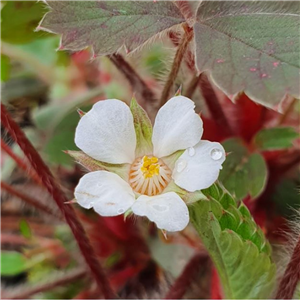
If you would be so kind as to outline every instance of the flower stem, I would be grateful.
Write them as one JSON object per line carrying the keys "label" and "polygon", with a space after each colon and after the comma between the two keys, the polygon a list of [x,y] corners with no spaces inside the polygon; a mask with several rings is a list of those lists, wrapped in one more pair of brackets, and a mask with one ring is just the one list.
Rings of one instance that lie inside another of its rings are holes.
{"label": "flower stem", "polygon": [[30,205],[31,205],[44,212],[53,216],[58,219],[63,220],[61,216],[56,215],[53,211],[46,206],[41,203],[36,199],[32,198],[32,197],[27,195],[23,193],[17,189],[10,185],[5,182],[1,181],[1,189],[4,190],[10,194],[19,198]]}
{"label": "flower stem", "polygon": [[48,282],[38,285],[31,287],[26,288],[21,290],[17,290],[16,292],[12,292],[5,294],[5,298],[8,299],[27,299],[36,294],[39,293],[45,292],[57,287],[60,286],[66,285],[75,281],[83,277],[88,273],[85,269],[77,269],[76,271],[72,270],[67,273],[63,274],[53,281]]}
{"label": "flower stem", "polygon": [[163,90],[160,101],[160,106],[163,106],[167,101],[174,83],[179,71],[180,66],[186,50],[190,41],[192,40],[193,36],[193,32],[191,28],[190,29],[186,23],[184,25],[185,33],[178,47],[173,63],[171,71],[169,75],[166,83]]}
{"label": "flower stem", "polygon": [[232,136],[233,135],[233,131],[229,124],[229,123],[223,111],[221,104],[220,104],[217,96],[214,91],[212,86],[207,77],[203,72],[200,77],[200,86],[202,95],[208,108],[210,113],[217,125],[221,128],[222,128],[223,133],[228,136]]}
{"label": "flower stem", "polygon": [[207,254],[201,253],[196,253],[192,258],[187,264],[184,269],[182,273],[176,280],[170,289],[165,297],[165,299],[180,299],[182,298],[194,279],[194,278],[199,271],[199,269],[203,267],[203,265],[207,265],[209,258]]}
{"label": "flower stem", "polygon": [[280,117],[278,121],[278,125],[282,125],[286,120],[287,118],[293,110],[293,108],[296,102],[297,102],[296,98],[293,98],[286,109],[282,115],[280,115]]}
{"label": "flower stem", "polygon": [[189,83],[186,90],[185,95],[188,98],[192,98],[193,95],[196,89],[199,84],[201,77],[201,73],[200,75],[193,77],[191,81]]}
{"label": "flower stem", "polygon": [[288,264],[284,274],[280,282],[278,290],[276,295],[276,299],[292,299],[295,292],[298,284],[300,281],[300,234],[298,240],[298,241],[293,251],[292,256]]}
{"label": "flower stem", "polygon": [[140,101],[141,107],[142,105],[149,115],[149,117],[154,117],[153,105],[156,101],[156,98],[154,94],[151,89],[147,86],[145,82],[136,72],[128,62],[124,59],[122,55],[118,54],[114,54],[108,57],[111,61],[126,78],[132,86],[133,90],[137,97]]}
{"label": "flower stem", "polygon": [[23,132],[20,128],[7,112],[3,104],[1,104],[1,116],[2,126],[7,129],[7,130],[15,141],[20,147],[29,161],[33,168],[39,175],[42,182],[52,196],[61,211],[72,231],[81,252],[100,290],[102,291],[104,298],[116,298],[114,293],[111,288],[103,270],[96,258],[94,251],[90,244],[83,227],[76,217],[75,213],[71,205],[66,205],[63,203],[68,201],[68,200],[57,183],[48,167],[41,158],[36,150],[29,141]]}
{"label": "flower stem", "polygon": [[19,167],[29,175],[31,179],[33,179],[37,184],[42,185],[42,183],[36,172],[31,169],[20,157],[15,154],[9,146],[5,143],[3,139],[1,139],[1,149],[5,151],[16,163],[18,166]]}

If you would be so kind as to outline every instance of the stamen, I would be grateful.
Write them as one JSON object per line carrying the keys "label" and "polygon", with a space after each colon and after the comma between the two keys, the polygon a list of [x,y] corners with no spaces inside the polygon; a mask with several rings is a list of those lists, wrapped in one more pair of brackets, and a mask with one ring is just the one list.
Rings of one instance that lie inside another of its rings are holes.
{"label": "stamen", "polygon": [[151,195],[156,195],[162,192],[171,180],[171,170],[166,166],[162,160],[154,156],[149,157],[145,155],[143,158],[139,158],[132,164],[129,175],[129,182],[134,191],[140,194]]}

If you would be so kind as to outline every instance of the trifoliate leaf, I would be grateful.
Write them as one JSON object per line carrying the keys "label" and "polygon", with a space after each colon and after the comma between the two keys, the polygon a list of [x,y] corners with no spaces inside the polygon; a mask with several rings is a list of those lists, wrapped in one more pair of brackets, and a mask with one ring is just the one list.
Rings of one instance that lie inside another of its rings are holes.
{"label": "trifoliate leaf", "polygon": [[197,20],[194,27],[196,50],[196,61],[197,67],[201,72],[208,70],[216,83],[231,97],[243,90],[249,97],[257,102],[269,107],[273,107],[279,103],[287,93],[299,99],[299,74],[300,62],[299,58],[300,44],[299,34],[300,18],[300,4],[296,1],[203,1],[197,10]]}
{"label": "trifoliate leaf", "polygon": [[249,195],[253,198],[258,197],[264,189],[266,182],[268,173],[265,160],[260,153],[249,153],[247,149],[243,144],[241,140],[234,138],[226,140],[223,144],[225,151],[229,154],[223,164],[223,168],[220,173],[219,179],[230,193],[236,196],[239,201]]}
{"label": "trifoliate leaf", "polygon": [[274,127],[272,128],[264,129],[258,132],[254,138],[254,142],[259,149],[264,151],[267,150],[276,150],[287,149],[293,146],[293,144],[294,140],[298,137],[299,139],[299,134],[296,132],[294,128],[290,127]]}
{"label": "trifoliate leaf", "polygon": [[58,1],[47,1],[51,11],[46,14],[38,28],[55,33],[62,34],[61,45],[61,49],[80,50],[89,46],[93,48],[95,55],[105,55],[114,53],[124,44],[128,52],[138,47],[155,35],[173,26],[185,22],[184,18],[175,4],[170,1]]}

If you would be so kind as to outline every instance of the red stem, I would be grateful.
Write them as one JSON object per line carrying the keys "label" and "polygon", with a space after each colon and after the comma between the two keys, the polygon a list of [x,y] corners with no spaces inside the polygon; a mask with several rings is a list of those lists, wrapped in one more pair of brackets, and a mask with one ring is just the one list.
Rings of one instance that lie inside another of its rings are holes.
{"label": "red stem", "polygon": [[282,278],[276,295],[276,299],[292,299],[295,292],[298,284],[300,281],[300,235],[297,243],[293,251],[293,253],[289,263]]}
{"label": "red stem", "polygon": [[29,204],[44,212],[53,216],[61,220],[62,220],[62,217],[57,215],[48,207],[39,202],[37,199],[32,198],[32,197],[25,194],[13,187],[5,182],[2,181],[1,184],[1,188],[10,194],[15,196],[19,198]]}
{"label": "red stem", "polygon": [[92,275],[97,283],[98,287],[102,291],[104,298],[116,298],[114,293],[102,268],[97,260],[93,249],[90,244],[83,227],[76,217],[75,213],[71,205],[64,205],[68,200],[60,188],[53,176],[50,170],[43,161],[38,153],[27,138],[15,121],[10,116],[7,112],[3,104],[1,104],[1,119],[3,127],[5,127],[15,141],[20,147],[29,161],[34,170],[39,174],[42,182],[52,196],[61,211],[72,231],[81,252],[86,262],[90,269]]}
{"label": "red stem", "polygon": [[211,115],[216,123],[220,128],[222,128],[223,133],[227,136],[231,136],[233,135],[233,131],[229,124],[229,123],[223,111],[221,104],[220,104],[217,96],[214,91],[212,86],[207,77],[205,74],[201,74],[200,86],[203,97]]}
{"label": "red stem", "polygon": [[3,139],[1,139],[1,149],[5,151],[16,163],[19,167],[27,173],[34,181],[40,185],[42,185],[42,183],[36,172],[31,169],[20,157],[15,154],[9,146],[5,143]]}
{"label": "red stem", "polygon": [[170,289],[165,297],[165,299],[181,299],[193,281],[200,268],[204,266],[203,265],[207,264],[209,257],[206,255],[208,254],[198,253],[188,262],[184,269],[182,273],[176,280]]}

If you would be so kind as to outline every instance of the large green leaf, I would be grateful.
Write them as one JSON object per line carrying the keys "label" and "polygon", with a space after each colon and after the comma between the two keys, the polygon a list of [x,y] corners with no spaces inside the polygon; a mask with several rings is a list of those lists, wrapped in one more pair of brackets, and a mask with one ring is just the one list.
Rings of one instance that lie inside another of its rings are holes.
{"label": "large green leaf", "polygon": [[1,11],[1,40],[10,43],[18,44],[27,43],[31,41],[39,38],[43,38],[48,35],[44,33],[35,32],[35,29],[41,19],[47,10],[45,4],[41,1],[7,1]]}
{"label": "large green leaf", "polygon": [[294,141],[299,135],[295,130],[294,128],[290,127],[274,127],[272,128],[264,129],[260,131],[255,135],[254,140],[255,143],[257,147],[261,150],[275,150],[286,149],[292,147]]}
{"label": "large green leaf", "polygon": [[265,161],[262,155],[258,153],[250,153],[244,145],[242,141],[235,138],[224,141],[223,145],[228,155],[223,165],[223,169],[220,173],[220,180],[228,190],[231,193],[238,199],[240,200],[244,198],[249,194],[253,198],[258,197],[264,189],[268,175]]}
{"label": "large green leaf", "polygon": [[243,90],[252,99],[266,106],[272,107],[278,104],[287,93],[299,98],[299,69],[300,65],[299,54],[299,47],[300,6],[297,1],[203,1],[197,12],[197,20],[194,26],[196,49],[196,65],[201,72],[207,70],[211,73],[213,79],[230,97]]}
{"label": "large green leaf", "polygon": [[269,298],[272,293],[275,277],[275,266],[271,260],[271,249],[269,244],[266,240],[262,231],[256,224],[252,218],[247,208],[242,204],[238,207],[235,201],[229,193],[219,186],[214,185],[207,190],[201,191],[207,196],[208,200],[201,200],[189,206],[190,216],[191,221],[200,236],[212,259],[217,269],[221,282],[223,288],[224,298],[235,299],[258,299]]}
{"label": "large green leaf", "polygon": [[127,50],[131,51],[144,43],[153,36],[173,26],[184,22],[185,21],[179,10],[173,2],[163,1],[76,1],[49,1],[48,4],[52,11],[46,14],[39,27],[41,29],[55,33],[62,34],[61,49],[79,50],[92,45],[95,55],[100,55],[111,54],[115,52],[124,44]]}

